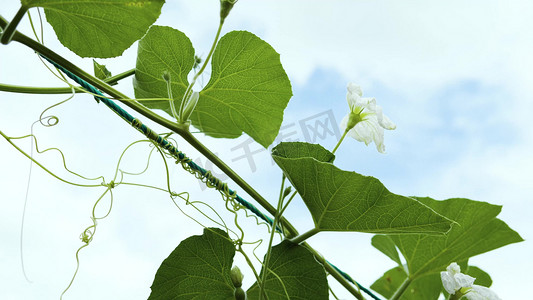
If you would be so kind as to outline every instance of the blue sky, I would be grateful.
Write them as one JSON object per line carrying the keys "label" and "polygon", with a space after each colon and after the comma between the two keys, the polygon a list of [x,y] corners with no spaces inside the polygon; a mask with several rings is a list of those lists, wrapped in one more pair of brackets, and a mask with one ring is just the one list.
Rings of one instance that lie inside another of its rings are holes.
{"label": "blue sky", "polygon": [[[282,62],[292,82],[294,96],[286,110],[284,125],[294,124],[297,137],[304,138],[299,121],[320,113],[332,113],[338,124],[348,110],[345,99],[347,82],[354,82],[362,86],[364,96],[375,97],[387,115],[397,124],[397,130],[385,132],[386,155],[378,153],[374,146],[347,139],[337,153],[336,163],[340,168],[378,177],[392,192],[405,195],[429,196],[439,199],[462,197],[503,205],[500,217],[527,240],[474,258],[472,262],[492,274],[495,291],[504,299],[521,299],[525,295],[533,248],[528,240],[533,234],[530,218],[533,175],[531,120],[533,67],[532,48],[533,4],[527,1],[502,2],[498,1],[396,1],[263,1],[240,0],[226,23],[224,31],[248,29],[270,43],[281,55]],[[26,265],[33,284],[26,283],[20,271],[19,252],[19,232],[29,162],[5,142],[0,141],[1,164],[0,186],[4,191],[0,216],[0,266],[0,280],[9,288],[0,290],[0,298],[55,298],[68,281],[74,267],[73,253],[79,244],[77,237],[89,220],[89,211],[102,189],[75,188],[59,183],[40,170],[33,168],[26,224],[25,249]],[[163,193],[122,187],[115,192],[115,204],[111,217],[101,222],[94,243],[82,253],[82,268],[73,289],[67,295],[72,299],[145,299],[158,264],[185,236],[201,233],[201,227],[181,215]],[[40,144],[46,147],[58,146],[65,151],[70,166],[92,176],[104,175],[109,179],[122,148],[139,138],[138,134],[88,96],[80,96],[52,111],[60,117],[60,125],[51,129],[35,128]],[[323,233],[312,238],[310,243],[364,284],[369,285],[394,264],[370,246],[368,234]],[[168,1],[158,24],[179,28],[188,35],[201,56],[207,53],[217,22],[218,0],[204,1]],[[280,171],[273,166],[266,150],[254,156],[258,171],[253,172],[245,159],[230,161],[241,154],[231,148],[247,140],[246,136],[233,140],[217,140],[199,135],[201,140],[229,159],[228,163],[268,198],[277,198]],[[0,82],[33,86],[60,85],[28,50],[18,45],[0,46]],[[0,93],[0,130],[13,135],[25,135],[41,111],[65,97],[24,95]],[[172,172],[176,190],[189,190],[192,197],[217,206],[221,201],[216,193],[202,190],[197,182],[176,167]],[[92,70],[92,60],[78,58],[57,42],[51,28],[45,27],[47,44],[87,70]],[[103,61],[114,74],[130,68],[135,64],[136,45],[119,58]],[[303,204],[297,200],[287,212],[301,232],[311,227],[311,221]],[[124,162],[127,169],[139,169],[145,164],[146,149],[137,149]],[[11,18],[18,8],[18,1],[9,0],[0,10],[2,17]],[[140,180],[160,185],[161,175],[154,166]],[[58,156],[42,155],[41,160],[61,173]],[[205,159],[178,139],[181,150],[205,164]],[[337,141],[334,136],[329,135],[319,143],[331,150]],[[118,87],[133,97],[131,83],[127,80]],[[249,238],[265,238],[264,231],[257,228]],[[26,21],[21,28],[24,33],[32,35]],[[253,283],[249,273],[244,285]]]}

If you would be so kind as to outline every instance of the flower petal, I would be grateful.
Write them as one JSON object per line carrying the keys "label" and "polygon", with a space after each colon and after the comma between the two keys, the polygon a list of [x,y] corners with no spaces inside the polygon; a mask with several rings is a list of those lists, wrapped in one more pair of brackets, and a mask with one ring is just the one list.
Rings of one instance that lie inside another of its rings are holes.
{"label": "flower petal", "polygon": [[351,129],[347,134],[359,141],[364,142],[367,146],[373,141],[376,145],[377,150],[381,153],[385,153],[385,147],[383,143],[384,139],[384,135],[383,128],[378,124],[377,119],[374,115],[371,115],[366,117],[364,121],[357,123],[355,127]]}
{"label": "flower petal", "polygon": [[456,282],[460,288],[467,287],[472,287],[473,284],[475,280],[476,279],[468,275],[460,273],[458,273],[453,276]]}
{"label": "flower petal", "polygon": [[452,262],[447,268],[447,272],[451,275],[453,276],[454,275],[460,273],[460,267],[456,262]]}
{"label": "flower petal", "polygon": [[450,294],[454,294],[456,291],[456,284],[454,278],[447,272],[444,271],[440,273],[441,275],[441,279],[444,289]]}
{"label": "flower petal", "polygon": [[362,91],[361,87],[354,83],[349,83],[347,86],[347,88],[348,92],[352,94],[357,94],[360,98],[362,95]]}
{"label": "flower petal", "polygon": [[382,109],[380,106],[376,105],[376,115],[378,119],[378,121],[381,127],[388,130],[392,130],[396,129],[396,125],[385,115],[382,113]]}
{"label": "flower petal", "polygon": [[473,285],[471,290],[466,293],[465,295],[467,299],[472,300],[501,300],[496,293],[495,293],[488,288],[483,286],[475,285]]}

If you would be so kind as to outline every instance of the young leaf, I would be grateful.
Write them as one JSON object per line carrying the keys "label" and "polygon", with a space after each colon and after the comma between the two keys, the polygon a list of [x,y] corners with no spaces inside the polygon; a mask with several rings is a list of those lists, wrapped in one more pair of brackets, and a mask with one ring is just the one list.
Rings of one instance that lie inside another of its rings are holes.
{"label": "young leaf", "polygon": [[[364,176],[356,173],[341,170],[330,163],[322,162],[314,158],[300,156],[303,143],[283,143],[283,151],[277,151],[278,145],[273,150],[273,159],[280,167],[301,196],[310,211],[317,229],[321,231],[354,231],[374,233],[424,233],[443,234],[449,230],[451,221],[415,199],[394,194],[388,191],[376,178]],[[290,146],[295,149],[289,150]]]}
{"label": "young leaf", "polygon": [[[290,299],[313,300],[328,299],[328,288],[325,270],[323,266],[317,262],[312,253],[303,246],[293,244],[288,241],[285,241],[272,248],[270,263],[268,267],[269,271],[266,278],[266,284],[265,289],[269,300],[284,299]],[[247,293],[250,300],[259,299],[259,287],[256,282],[250,288]],[[263,269],[260,276],[262,279],[262,273],[266,271]]]}
{"label": "young leaf", "polygon": [[396,246],[392,240],[389,236],[381,235],[377,235],[372,238],[371,244],[377,249],[386,255],[394,261],[400,266],[402,265]]}
{"label": "young leaf", "polygon": [[473,256],[513,243],[522,241],[520,235],[511,229],[507,224],[496,217],[501,210],[501,206],[492,205],[485,202],[480,202],[462,198],[457,198],[440,201],[429,198],[416,198],[421,202],[447,217],[456,221],[449,233],[444,236],[412,235],[394,235],[390,236],[406,260],[411,278],[415,278],[427,274],[444,271],[450,263],[465,260]]}
{"label": "young leaf", "polygon": [[[431,275],[419,278],[412,281],[407,290],[401,295],[400,300],[438,300],[442,286],[440,275],[436,274]],[[370,288],[389,299],[404,281],[407,277],[407,275],[402,267],[396,267],[389,270],[380,278],[373,283]]]}
{"label": "young leaf", "polygon": [[96,62],[97,61],[93,59],[93,65],[94,73],[96,77],[102,80],[104,80],[112,76],[110,71],[107,69],[105,65],[102,65]]}
{"label": "young leaf", "polygon": [[[152,26],[146,34],[139,42],[135,76],[134,79],[134,89],[136,98],[168,98],[167,83],[163,78],[163,73],[167,72],[169,74],[175,108],[178,110],[183,96],[188,85],[187,75],[191,70],[195,62],[194,55],[195,51],[188,37],[183,33],[178,30],[169,27],[159,26]],[[172,115],[168,99],[159,101],[139,101],[148,108],[155,109],[160,109]]]}
{"label": "young leaf", "polygon": [[44,7],[47,20],[52,26],[60,42],[81,57],[89,57],[108,58],[120,55],[137,40],[143,36],[150,25],[159,17],[164,0],[88,0],[84,1],[74,0],[58,0],[54,1],[44,0],[22,0],[22,5],[28,7]]}
{"label": "young leaf", "polygon": [[262,146],[266,147],[272,143],[277,135],[283,119],[283,113],[292,95],[291,84],[280,62],[279,54],[266,42],[249,32],[243,31],[232,31],[221,38],[213,55],[211,79],[207,85],[200,93],[200,97],[196,108],[191,116],[192,124],[207,135],[220,138],[236,138],[245,132]]}
{"label": "young leaf", "polygon": [[230,277],[230,272],[235,252],[234,246],[225,232],[216,228],[205,228],[202,236],[192,236],[182,241],[174,251],[163,262],[157,272],[153,283],[151,287],[152,291],[149,298],[154,300],[159,299],[233,299],[234,287]]}

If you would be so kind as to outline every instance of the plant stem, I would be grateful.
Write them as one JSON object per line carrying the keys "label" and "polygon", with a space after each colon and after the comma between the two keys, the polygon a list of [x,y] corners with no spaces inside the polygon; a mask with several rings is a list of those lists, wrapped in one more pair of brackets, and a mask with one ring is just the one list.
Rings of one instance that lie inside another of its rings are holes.
{"label": "plant stem", "polygon": [[[252,270],[256,279],[256,281],[260,287],[262,284],[256,270],[255,269],[250,259],[246,254],[242,248],[242,246],[237,247],[237,251],[241,253],[245,259],[247,263]],[[265,299],[269,299],[268,298],[265,293],[264,295]]]}
{"label": "plant stem", "polygon": [[[34,94],[71,94],[73,90],[69,87],[39,87],[23,86],[6,84],[0,83],[0,91],[7,92],[17,93]],[[85,92],[82,88],[75,87],[75,92]]]}
{"label": "plant stem", "polygon": [[345,131],[342,136],[340,140],[338,142],[335,147],[332,151],[332,154],[335,154],[336,151],[344,139],[347,134],[347,132],[350,130],[345,130]]}
{"label": "plant stem", "polygon": [[314,249],[308,244],[305,242],[301,244],[306,247],[324,267],[329,274],[331,275],[342,285],[355,297],[360,300],[364,300],[364,298],[360,292],[356,290],[354,285],[349,282],[331,265],[327,262],[325,258]]}
{"label": "plant stem", "polygon": [[391,300],[396,300],[400,299],[400,298],[410,284],[412,280],[410,277],[407,277],[403,283],[401,285],[396,291],[390,299]]}
{"label": "plant stem", "polygon": [[221,19],[217,31],[216,35],[210,50],[201,68],[195,75],[186,90],[181,101],[179,111],[179,120],[181,124],[188,121],[183,119],[184,110],[189,99],[194,85],[198,77],[202,74],[206,67],[215,49],[224,23],[224,19]]}
{"label": "plant stem", "polygon": [[24,5],[20,7],[13,19],[5,28],[2,33],[0,37],[0,43],[7,45],[11,40],[13,36],[16,32],[16,28],[27,11],[29,9]]}
{"label": "plant stem", "polygon": [[[6,84],[0,83],[0,91],[17,93],[36,94],[68,94],[72,93],[72,89],[69,87],[38,87],[22,86]],[[116,84],[120,80],[132,75],[135,73],[135,68],[108,78],[103,81],[111,85]],[[82,88],[75,87],[75,92],[85,92]]]}
{"label": "plant stem", "polygon": [[260,291],[261,291],[260,296],[260,300],[262,300],[263,296],[263,291],[265,291],[266,281],[268,270],[269,261],[271,256],[272,245],[275,232],[274,228],[276,228],[279,219],[281,215],[281,210],[283,206],[283,202],[284,196],[283,198],[284,190],[285,176],[283,173],[282,177],[282,181],[281,185],[276,214],[274,217],[274,220],[271,231],[267,251],[265,258],[263,262],[263,272],[261,280]]}
{"label": "plant stem", "polygon": [[312,236],[320,232],[317,228],[314,228],[296,237],[291,239],[290,241],[295,244],[299,244]]}
{"label": "plant stem", "polygon": [[121,80],[130,76],[134,75],[136,70],[135,68],[134,68],[118,74],[110,77],[104,80],[104,82],[108,83],[109,85],[113,85],[117,83]]}

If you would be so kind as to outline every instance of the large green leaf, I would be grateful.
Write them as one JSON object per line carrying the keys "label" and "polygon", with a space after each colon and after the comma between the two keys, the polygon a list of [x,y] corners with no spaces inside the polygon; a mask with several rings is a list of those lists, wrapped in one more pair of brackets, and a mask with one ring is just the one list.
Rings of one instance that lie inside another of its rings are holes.
{"label": "large green leaf", "polygon": [[182,241],[174,251],[165,259],[156,273],[149,299],[234,299],[234,287],[230,277],[230,272],[235,251],[234,245],[224,231],[214,228],[205,228],[202,236],[192,236]]}
{"label": "large green leaf", "polygon": [[394,261],[400,266],[402,265],[396,246],[390,237],[385,235],[377,235],[372,238],[371,243],[374,247],[386,255]]}
{"label": "large green leaf", "polygon": [[[320,231],[354,231],[374,233],[438,233],[443,234],[449,230],[451,221],[415,199],[394,194],[388,191],[376,178],[364,176],[356,173],[341,170],[330,163],[320,161],[311,157],[301,157],[299,149],[304,148],[301,143],[283,143],[280,147],[284,148],[282,152],[277,150],[278,146],[273,149],[273,157],[275,161],[301,196],[312,215],[316,229]],[[296,149],[289,150],[290,146]]]}
{"label": "large green leaf", "polygon": [[150,25],[159,17],[164,0],[86,0],[82,1],[76,0],[22,0],[22,5],[26,7],[44,7],[47,20],[52,26],[60,42],[81,57],[93,57],[106,58],[118,56],[126,49],[143,36]]}
{"label": "large green leaf", "polygon": [[266,147],[272,143],[277,135],[283,119],[283,113],[292,95],[291,84],[280,62],[279,54],[266,42],[249,32],[243,31],[232,31],[221,38],[213,55],[211,79],[207,85],[200,93],[200,97],[196,108],[191,116],[192,124],[206,134],[214,137],[225,138],[237,138],[244,132],[260,144]]}
{"label": "large green leaf", "polygon": [[[266,278],[265,290],[269,300],[284,299],[282,300],[290,299],[313,300],[328,299],[328,285],[324,268],[305,247],[293,244],[288,241],[285,241],[272,248],[270,263],[268,267],[269,271]],[[259,288],[256,281],[248,291],[248,299],[252,300],[259,299]],[[266,271],[262,269],[260,277],[262,278],[262,273]]]}
{"label": "large green leaf", "polygon": [[[442,287],[441,279],[439,274],[433,274],[431,275],[422,277],[414,280],[404,292],[399,299],[402,300],[437,300],[440,294]],[[406,279],[407,275],[402,267],[396,267],[389,270],[380,278],[373,283],[370,288],[379,293],[388,299],[390,298]]]}
{"label": "large green leaf", "polygon": [[[163,74],[167,73],[170,77],[173,100],[177,112],[188,84],[187,76],[193,67],[195,60],[194,55],[195,51],[188,37],[183,33],[178,30],[169,27],[159,26],[152,26],[143,38],[139,41],[138,52],[134,82],[135,97],[138,99],[155,98],[168,98],[167,82],[163,79]],[[139,101],[144,105],[152,109],[160,109],[172,115],[169,101],[165,100],[161,101]]]}
{"label": "large green leaf", "polygon": [[444,236],[414,235],[394,235],[390,236],[406,260],[411,279],[427,274],[444,271],[450,263],[462,261],[474,256],[506,245],[522,241],[520,235],[514,231],[504,222],[496,218],[502,207],[483,202],[460,198],[439,201],[429,198],[416,198],[421,202],[447,217],[456,221],[449,233]]}

